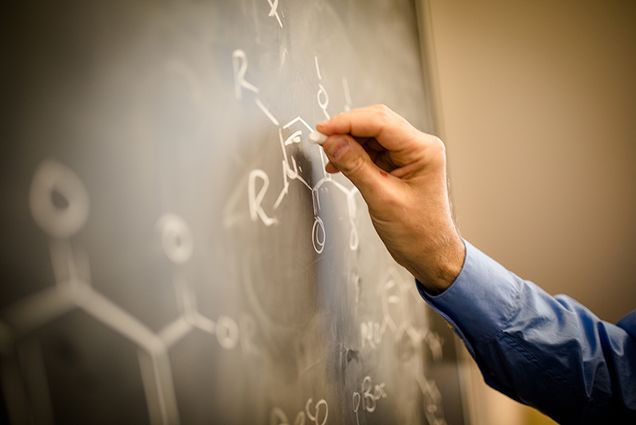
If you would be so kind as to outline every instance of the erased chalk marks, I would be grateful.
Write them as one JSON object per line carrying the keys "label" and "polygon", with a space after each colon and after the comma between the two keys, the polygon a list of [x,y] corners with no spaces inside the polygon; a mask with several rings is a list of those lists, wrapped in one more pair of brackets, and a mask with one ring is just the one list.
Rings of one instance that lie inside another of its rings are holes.
{"label": "erased chalk marks", "polygon": [[288,52],[287,48],[283,47],[281,47],[280,52],[280,60],[279,69],[283,69],[284,66],[286,62],[288,56]]}
{"label": "erased chalk marks", "polygon": [[344,110],[346,111],[350,111],[352,103],[349,85],[347,78],[343,77],[342,79],[342,83],[345,101]]}
{"label": "erased chalk marks", "polygon": [[428,424],[435,425],[447,425],[444,416],[442,408],[442,399],[441,394],[436,384],[432,379],[430,380],[423,376],[415,376],[415,379],[422,394],[425,408],[424,410],[426,418]]}
{"label": "erased chalk marks", "polygon": [[367,346],[373,349],[380,345],[385,329],[384,323],[377,323],[379,322],[368,320],[370,321],[364,321],[360,323],[360,330],[361,344],[362,348]]}

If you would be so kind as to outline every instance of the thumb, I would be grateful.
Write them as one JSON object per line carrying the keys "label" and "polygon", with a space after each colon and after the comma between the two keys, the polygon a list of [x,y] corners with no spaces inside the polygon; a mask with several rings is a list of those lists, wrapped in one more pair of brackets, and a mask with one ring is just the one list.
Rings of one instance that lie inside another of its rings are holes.
{"label": "thumb", "polygon": [[387,174],[374,164],[368,154],[360,144],[349,135],[335,135],[327,138],[322,146],[330,162],[336,169],[344,174],[359,190],[365,199],[368,199],[368,195],[373,194],[382,183],[382,176],[387,176]]}

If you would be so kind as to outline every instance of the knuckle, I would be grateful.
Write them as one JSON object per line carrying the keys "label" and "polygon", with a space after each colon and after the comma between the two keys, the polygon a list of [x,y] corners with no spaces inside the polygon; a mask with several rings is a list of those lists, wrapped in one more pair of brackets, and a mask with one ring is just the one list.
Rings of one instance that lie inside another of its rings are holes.
{"label": "knuckle", "polygon": [[382,120],[383,121],[387,121],[393,116],[393,112],[387,105],[383,104],[377,104],[372,107],[373,108],[378,119]]}
{"label": "knuckle", "polygon": [[364,165],[364,159],[360,156],[353,155],[353,152],[347,152],[343,160],[345,172],[350,175],[355,175],[359,173],[363,169]]}
{"label": "knuckle", "polygon": [[432,135],[431,135],[429,140],[430,140],[431,147],[436,151],[438,152],[445,153],[446,149],[446,146],[442,139],[436,136]]}
{"label": "knuckle", "polygon": [[445,159],[446,155],[446,146],[444,142],[439,137],[432,135],[426,135],[424,146],[426,154],[432,157],[436,157],[441,159]]}

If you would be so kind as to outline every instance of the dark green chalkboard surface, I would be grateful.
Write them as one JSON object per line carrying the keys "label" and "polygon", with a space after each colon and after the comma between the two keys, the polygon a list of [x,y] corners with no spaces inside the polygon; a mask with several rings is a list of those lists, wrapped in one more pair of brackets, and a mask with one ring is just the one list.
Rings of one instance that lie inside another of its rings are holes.
{"label": "dark green chalkboard surface", "polygon": [[386,103],[422,130],[432,131],[432,114],[420,52],[415,4],[405,0],[245,0],[223,1],[186,0],[24,1],[10,3],[3,12],[2,92],[1,227],[0,347],[2,358],[2,418],[14,423],[55,424],[464,424],[453,340],[444,325],[439,326],[416,292],[412,277],[393,262],[373,230],[362,197],[343,176],[326,176],[321,149],[306,139],[316,122],[345,110],[373,103]]}

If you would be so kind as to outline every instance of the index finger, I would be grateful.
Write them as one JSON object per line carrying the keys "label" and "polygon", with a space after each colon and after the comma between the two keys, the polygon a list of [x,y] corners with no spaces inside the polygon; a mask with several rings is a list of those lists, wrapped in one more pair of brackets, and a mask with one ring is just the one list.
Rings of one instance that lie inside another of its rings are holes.
{"label": "index finger", "polygon": [[386,149],[390,151],[397,151],[406,148],[416,140],[417,130],[405,119],[393,111],[385,105],[374,105],[367,107],[359,108],[339,114],[328,120],[320,123],[316,126],[317,130],[328,136],[338,134],[349,134],[355,138],[374,138]]}

